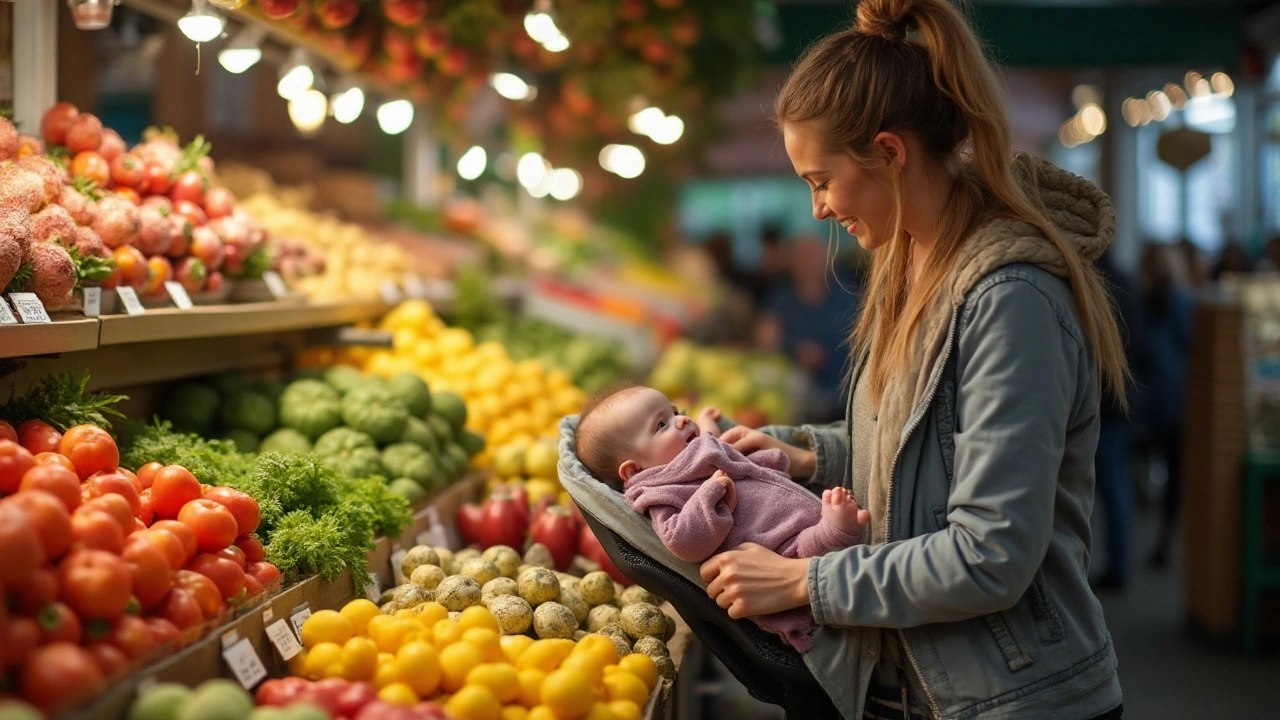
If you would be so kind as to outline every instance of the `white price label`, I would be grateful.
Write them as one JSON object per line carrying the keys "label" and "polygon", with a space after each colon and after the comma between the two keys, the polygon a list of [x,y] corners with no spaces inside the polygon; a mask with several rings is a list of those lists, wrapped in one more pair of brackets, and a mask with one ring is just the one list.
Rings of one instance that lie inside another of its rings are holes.
{"label": "white price label", "polygon": [[397,586],[404,584],[405,580],[402,569],[402,564],[403,560],[407,554],[407,550],[401,549],[392,553],[390,560],[394,579]]}
{"label": "white price label", "polygon": [[117,288],[117,292],[124,307],[128,315],[132,316],[145,314],[146,310],[141,303],[134,288],[125,286],[121,286]]}
{"label": "white price label", "polygon": [[282,298],[288,295],[288,290],[281,276],[276,271],[264,271],[262,278],[272,296],[277,299]]}
{"label": "white price label", "polygon": [[294,610],[290,617],[290,622],[296,634],[300,638],[303,624],[311,615],[309,605],[305,604]]}
{"label": "white price label", "polygon": [[408,296],[416,299],[420,299],[426,297],[428,293],[428,289],[422,278],[415,274],[408,274],[404,280],[404,287]]}
{"label": "white price label", "polygon": [[164,285],[171,299],[178,308],[184,310],[192,309],[193,304],[185,288],[178,281],[166,281]]}
{"label": "white price label", "polygon": [[13,314],[9,307],[7,301],[6,303],[1,295],[0,298],[0,325],[17,324],[18,320]]}
{"label": "white price label", "polygon": [[431,539],[430,545],[437,547],[450,547],[450,540],[446,529],[441,520],[438,510],[434,505],[427,508],[427,515],[429,526],[426,532]]}
{"label": "white price label", "polygon": [[230,670],[245,690],[251,690],[268,675],[266,669],[249,640],[245,637],[229,647],[224,647],[223,656]]}
{"label": "white price label", "polygon": [[83,289],[83,312],[86,317],[98,317],[101,313],[101,307],[102,289],[97,287],[89,287]]}
{"label": "white price label", "polygon": [[366,586],[366,596],[371,602],[378,603],[381,597],[382,591],[378,577],[376,573],[370,571],[369,578],[370,585]]}
{"label": "white price label", "polygon": [[301,651],[302,647],[294,633],[282,618],[271,624],[266,626],[265,630],[268,637],[279,653],[282,659],[286,661],[290,660]]}
{"label": "white price label", "polygon": [[44,324],[52,322],[40,299],[33,293],[10,293],[10,298],[23,322],[27,324]]}
{"label": "white price label", "polygon": [[383,280],[380,286],[380,292],[383,302],[387,304],[396,304],[400,299],[400,292],[399,288],[393,280]]}

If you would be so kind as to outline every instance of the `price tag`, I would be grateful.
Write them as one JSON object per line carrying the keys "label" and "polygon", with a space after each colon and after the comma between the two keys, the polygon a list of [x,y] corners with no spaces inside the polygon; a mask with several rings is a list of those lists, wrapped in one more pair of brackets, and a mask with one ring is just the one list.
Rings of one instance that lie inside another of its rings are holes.
{"label": "price tag", "polygon": [[296,634],[300,639],[303,624],[312,615],[308,604],[304,604],[295,609],[290,616],[290,622]]}
{"label": "price tag", "polygon": [[101,307],[102,289],[97,287],[89,287],[83,289],[83,312],[86,317],[98,317],[101,313]]}
{"label": "price tag", "polygon": [[400,290],[393,280],[383,280],[380,286],[380,292],[383,302],[387,304],[395,304],[399,302],[400,298]]}
{"label": "price tag", "polygon": [[17,324],[18,320],[13,314],[9,307],[7,302],[4,301],[3,297],[0,297],[0,325]]}
{"label": "price tag", "polygon": [[262,278],[272,296],[278,299],[288,296],[288,290],[283,280],[277,272],[273,271],[264,271]]}
{"label": "price tag", "polygon": [[39,298],[33,293],[10,293],[9,297],[17,311],[23,323],[30,324],[46,324],[52,322]]}
{"label": "price tag", "polygon": [[414,274],[408,274],[404,280],[404,286],[406,294],[411,298],[420,299],[426,297],[428,293],[428,289],[422,278],[418,275]]}
{"label": "price tag", "polygon": [[276,648],[283,660],[288,661],[298,654],[303,648],[286,621],[282,619],[266,626],[265,630],[269,639]]}
{"label": "price tag", "polygon": [[121,286],[117,288],[117,292],[123,305],[128,315],[133,316],[145,314],[146,310],[142,305],[133,287]]}
{"label": "price tag", "polygon": [[368,599],[376,604],[380,600],[382,592],[379,580],[376,573],[370,571],[369,576],[370,584],[366,588],[366,595]]}
{"label": "price tag", "polygon": [[426,532],[430,539],[430,545],[434,547],[450,547],[450,543],[448,533],[441,520],[438,510],[435,506],[429,506],[426,511],[429,526]]}
{"label": "price tag", "polygon": [[233,674],[245,690],[250,690],[267,676],[267,672],[260,658],[247,638],[239,639],[228,646],[227,637],[236,637],[236,633],[232,631],[223,637],[223,656]]}
{"label": "price tag", "polygon": [[405,580],[402,569],[402,564],[403,560],[407,554],[407,550],[401,549],[391,554],[390,561],[396,586],[404,584]]}
{"label": "price tag", "polygon": [[164,284],[169,295],[177,308],[184,310],[192,309],[193,304],[185,288],[178,281],[166,281]]}

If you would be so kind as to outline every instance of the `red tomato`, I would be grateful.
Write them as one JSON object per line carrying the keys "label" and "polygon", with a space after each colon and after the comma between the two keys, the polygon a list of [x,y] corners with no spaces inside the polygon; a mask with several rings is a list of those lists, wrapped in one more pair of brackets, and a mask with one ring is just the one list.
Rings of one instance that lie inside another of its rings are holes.
{"label": "red tomato", "polygon": [[176,519],[185,504],[202,497],[203,488],[193,474],[185,468],[177,465],[169,465],[156,472],[152,486],[152,504],[158,517],[165,519]]}
{"label": "red tomato", "polygon": [[247,565],[247,572],[265,587],[270,585],[281,577],[281,571],[274,565],[267,562],[254,562]]}
{"label": "red tomato", "polygon": [[246,557],[244,552],[240,548],[233,544],[214,553],[215,556],[230,560],[235,563],[243,572],[246,567]]}
{"label": "red tomato", "polygon": [[172,216],[184,219],[189,224],[192,229],[204,226],[208,221],[207,216],[203,210],[198,204],[183,200],[174,202],[171,212]]}
{"label": "red tomato", "polygon": [[171,520],[163,520],[155,522],[150,528],[154,530],[164,530],[169,532],[180,541],[183,548],[183,559],[180,568],[188,564],[198,551],[197,539],[193,531],[185,525],[177,521]]}
{"label": "red tomato", "polygon": [[236,198],[228,189],[218,187],[208,189],[205,196],[203,205],[209,220],[229,215],[234,211]]}
{"label": "red tomato", "polygon": [[127,468],[117,467],[114,472],[124,476],[129,480],[139,494],[142,492],[143,488],[141,482],[135,473]]}
{"label": "red tomato", "polygon": [[16,430],[7,421],[0,420],[0,440],[8,440],[17,443],[18,441],[18,436]]}
{"label": "red tomato", "polygon": [[150,538],[135,534],[126,541],[121,557],[128,563],[132,580],[133,596],[137,598],[143,612],[148,612],[160,604],[172,588],[174,583],[174,572],[168,556],[164,550]]}
{"label": "red tomato", "polygon": [[104,129],[102,137],[102,141],[97,151],[109,162],[110,162],[126,152],[126,146],[123,140],[116,131],[109,129]]}
{"label": "red tomato", "polygon": [[20,697],[46,712],[65,707],[73,707],[90,698],[97,696],[106,689],[102,670],[88,651],[72,643],[54,643],[37,649],[28,657],[21,670]]}
{"label": "red tomato", "polygon": [[57,573],[53,567],[45,566],[37,570],[25,584],[15,589],[14,594],[16,611],[26,615],[35,615],[43,608],[57,599],[58,593]]}
{"label": "red tomato", "polygon": [[117,185],[137,189],[146,178],[146,163],[142,158],[133,153],[124,153],[110,162],[110,172],[111,178]]}
{"label": "red tomato", "polygon": [[227,487],[214,487],[207,490],[204,495],[204,499],[213,501],[227,508],[235,518],[237,525],[237,536],[247,536],[252,534],[257,528],[260,522],[260,509],[257,501],[246,493]]}
{"label": "red tomato", "polygon": [[171,570],[176,571],[183,568],[188,561],[185,554],[185,549],[181,540],[172,531],[153,527],[135,533],[132,537],[142,538],[150,542],[158,548],[166,558],[167,563]]}
{"label": "red tomato", "polygon": [[69,606],[84,620],[101,619],[112,621],[122,616],[128,606],[132,592],[129,565],[121,558],[108,552],[90,549],[72,552],[59,566],[60,599]]}
{"label": "red tomato", "polygon": [[225,600],[232,600],[240,597],[245,589],[244,579],[246,574],[234,561],[211,554],[202,554],[195,557],[190,566],[190,570],[206,577],[213,581],[217,587],[220,597]]}
{"label": "red tomato", "polygon": [[65,102],[59,102],[45,112],[41,120],[40,129],[41,135],[47,144],[61,145],[65,143],[67,130],[71,124],[80,113],[73,103]]}
{"label": "red tomato", "polygon": [[[0,439],[0,493],[13,493],[18,490],[23,475],[37,463],[31,452],[12,439]],[[5,423],[5,427],[11,432],[14,430]]]}
{"label": "red tomato", "polygon": [[113,191],[116,196],[126,200],[135,206],[139,206],[141,203],[141,197],[136,189],[128,187],[120,187]]}
{"label": "red tomato", "polygon": [[127,656],[122,650],[108,642],[99,640],[88,643],[85,648],[92,656],[106,678],[113,678],[125,674],[128,668],[129,660]]}
{"label": "red tomato", "polygon": [[115,469],[119,461],[119,452],[115,440],[103,428],[90,424],[84,424],[69,428],[60,441],[59,452],[71,460],[79,476],[83,480],[96,473]]}
{"label": "red tomato", "polygon": [[96,506],[77,511],[71,515],[72,552],[87,549],[99,550],[118,555],[122,552],[126,535],[124,529],[111,512],[100,506]]}
{"label": "red tomato", "polygon": [[566,570],[576,554],[578,542],[578,525],[566,508],[552,505],[546,508],[537,518],[529,529],[529,536],[534,542],[541,543],[549,549],[555,561],[556,569],[562,572]]}
{"label": "red tomato", "polygon": [[146,655],[157,645],[149,625],[141,618],[129,615],[125,615],[113,624],[107,637],[107,641],[122,650],[130,660],[135,660]]}
{"label": "red tomato", "polygon": [[0,629],[0,645],[5,648],[4,661],[9,668],[19,667],[25,662],[27,658],[40,644],[41,632],[39,626],[35,620],[28,617],[17,616],[9,619]]}
{"label": "red tomato", "polygon": [[[181,570],[176,573],[175,590],[179,588],[184,589],[192,593],[202,614],[205,619],[212,619],[218,616],[225,608],[221,593],[217,584],[210,578],[203,574],[190,570]],[[191,563],[194,567],[195,560]]]}
{"label": "red tomato", "polygon": [[205,178],[197,171],[189,170],[180,174],[175,180],[169,194],[170,198],[176,203],[185,200],[198,206],[202,205],[207,185]]}
{"label": "red tomato", "polygon": [[145,182],[149,192],[153,194],[164,194],[168,192],[172,184],[170,177],[161,166],[155,163],[148,163],[145,168]]}
{"label": "red tomato", "polygon": [[152,616],[144,619],[152,633],[153,638],[157,647],[165,648],[180,649],[182,645],[181,631],[174,623],[164,618]]}
{"label": "red tomato", "polygon": [[251,575],[245,573],[244,578],[244,592],[246,598],[251,598],[263,593],[265,589],[263,585]]}
{"label": "red tomato", "polygon": [[83,628],[79,618],[68,606],[60,602],[51,602],[42,607],[36,617],[37,622],[41,630],[41,643],[63,642],[80,643],[83,637]]}
{"label": "red tomato", "polygon": [[155,615],[167,620],[180,629],[185,629],[197,626],[203,623],[205,619],[195,595],[191,590],[180,587],[175,587],[166,598],[160,607],[155,611]]}
{"label": "red tomato", "polygon": [[235,516],[225,507],[212,500],[198,499],[189,502],[183,506],[177,519],[192,529],[196,535],[198,547],[201,552],[210,553],[215,552],[232,544],[237,536],[237,525]]}
{"label": "red tomato", "polygon": [[[112,471],[98,473],[88,479],[85,485],[89,490],[90,496],[94,498],[106,498],[111,497],[120,498],[128,509],[130,518],[137,517],[141,506],[139,494],[131,479],[121,473]],[[122,525],[127,523],[122,519]]]}
{"label": "red tomato", "polygon": [[84,113],[76,117],[68,126],[65,141],[67,148],[72,154],[86,151],[96,151],[101,144],[103,128],[101,120],[92,114]]}
{"label": "red tomato", "polygon": [[36,526],[18,506],[10,503],[2,503],[0,507],[0,559],[0,584],[9,587],[19,587],[28,582],[32,575],[45,561],[45,552]]}
{"label": "red tomato", "polygon": [[310,683],[303,678],[293,676],[284,678],[268,680],[261,685],[255,695],[255,705],[261,706],[284,707],[290,705],[297,695],[310,687]]}
{"label": "red tomato", "polygon": [[58,452],[61,437],[61,433],[44,421],[36,419],[30,419],[20,424],[17,430],[19,437],[19,443],[33,453],[50,452]]}
{"label": "red tomato", "polygon": [[146,490],[152,487],[156,473],[165,466],[158,462],[150,462],[138,469],[136,476],[140,482],[142,490]]}
{"label": "red tomato", "polygon": [[20,492],[31,490],[43,490],[52,494],[64,503],[69,511],[72,511],[82,503],[80,483],[76,473],[56,463],[50,462],[35,465],[25,473],[19,487]]}
{"label": "red tomato", "polygon": [[48,492],[37,490],[28,490],[8,498],[3,502],[18,507],[33,525],[44,549],[45,558],[50,561],[58,559],[69,548],[71,541],[71,531],[70,514],[61,500]]}
{"label": "red tomato", "polygon": [[264,549],[260,540],[252,536],[237,538],[235,545],[243,551],[247,563],[261,562],[264,558]]}
{"label": "red tomato", "polygon": [[145,525],[149,525],[154,521],[155,513],[151,499],[150,488],[142,492],[139,499],[139,510],[136,518]]}
{"label": "red tomato", "polygon": [[70,171],[73,178],[84,178],[95,183],[104,188],[110,180],[110,165],[102,155],[95,151],[89,150],[77,153],[72,160]]}
{"label": "red tomato", "polygon": [[70,459],[57,452],[53,452],[41,452],[35,455],[34,458],[37,464],[48,463],[52,463],[60,465],[75,473],[75,466]]}

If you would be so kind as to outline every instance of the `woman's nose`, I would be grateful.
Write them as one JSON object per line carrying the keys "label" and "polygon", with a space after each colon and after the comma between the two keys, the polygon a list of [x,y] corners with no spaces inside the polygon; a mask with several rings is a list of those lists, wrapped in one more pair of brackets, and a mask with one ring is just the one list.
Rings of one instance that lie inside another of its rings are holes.
{"label": "woman's nose", "polygon": [[822,221],[831,216],[831,211],[823,202],[815,198],[813,202],[813,215],[816,220]]}

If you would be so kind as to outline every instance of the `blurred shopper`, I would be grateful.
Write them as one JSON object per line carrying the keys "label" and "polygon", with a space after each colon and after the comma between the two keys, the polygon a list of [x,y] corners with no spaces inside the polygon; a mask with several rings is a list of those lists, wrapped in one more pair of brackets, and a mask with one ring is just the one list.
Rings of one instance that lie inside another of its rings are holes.
{"label": "blurred shopper", "polygon": [[807,374],[812,391],[798,414],[813,422],[826,423],[843,417],[844,406],[840,392],[848,351],[844,345],[857,304],[851,278],[842,273],[833,277],[825,243],[815,237],[807,236],[788,245],[787,279],[777,285],[765,299],[760,312],[756,333],[758,343],[768,348],[783,351]]}
{"label": "blurred shopper", "polygon": [[1181,458],[1184,421],[1185,384],[1195,300],[1187,288],[1181,261],[1185,256],[1179,247],[1148,243],[1141,256],[1139,284],[1148,347],[1137,368],[1138,379],[1143,389],[1142,407],[1153,455],[1161,460],[1167,470],[1160,527],[1156,545],[1149,557],[1150,564],[1158,567],[1165,565],[1174,543],[1181,500],[1183,479]]}
{"label": "blurred shopper", "polygon": [[733,259],[731,238],[728,233],[718,232],[709,237],[705,244],[685,246],[683,264],[689,269],[696,267],[697,271],[680,273],[686,281],[702,289],[707,302],[705,313],[685,327],[685,336],[700,344],[745,345],[751,344],[755,310],[745,279],[745,275],[738,271]]}
{"label": "blurred shopper", "polygon": [[[1131,425],[1130,415],[1114,393],[1105,393],[1102,399],[1100,411],[1101,422],[1095,461],[1097,490],[1106,519],[1106,569],[1094,586],[1100,589],[1124,589],[1130,576],[1131,542],[1134,508],[1134,492],[1130,475]],[[1132,368],[1145,353],[1146,339],[1137,290],[1129,278],[1116,268],[1108,251],[1097,262],[1098,269],[1111,291],[1125,347],[1125,355]]]}
{"label": "blurred shopper", "polygon": [[847,719],[962,717],[1080,720],[1122,716],[1116,655],[1101,606],[1088,586],[1089,518],[1094,499],[1100,388],[1110,387],[1123,399],[1128,375],[1124,350],[1105,288],[1093,263],[1111,241],[1115,217],[1109,198],[1088,182],[1040,159],[1013,155],[1002,87],[964,16],[949,0],[860,0],[854,26],[811,45],[778,95],[777,119],[793,170],[808,183],[815,219],[836,221],[875,258],[852,337],[852,389],[846,423],[760,430],[737,426],[721,437],[743,453],[770,447],[788,455],[792,478],[813,491],[845,486],[871,515],[870,542],[811,559],[789,559],[750,543],[713,557],[700,567],[708,595],[734,619],[808,606],[818,626],[805,662]]}
{"label": "blurred shopper", "polygon": [[1217,262],[1214,266],[1211,274],[1212,280],[1216,283],[1220,282],[1224,274],[1240,274],[1252,272],[1252,260],[1239,242],[1231,241],[1224,246]]}
{"label": "blurred shopper", "polygon": [[758,308],[762,308],[767,299],[779,285],[786,281],[787,265],[786,253],[788,248],[778,227],[769,224],[763,229],[760,240],[760,251],[759,266],[746,278],[753,304]]}
{"label": "blurred shopper", "polygon": [[1177,250],[1181,255],[1185,284],[1194,296],[1204,290],[1210,277],[1210,269],[1199,247],[1189,239],[1184,237],[1176,245]]}

